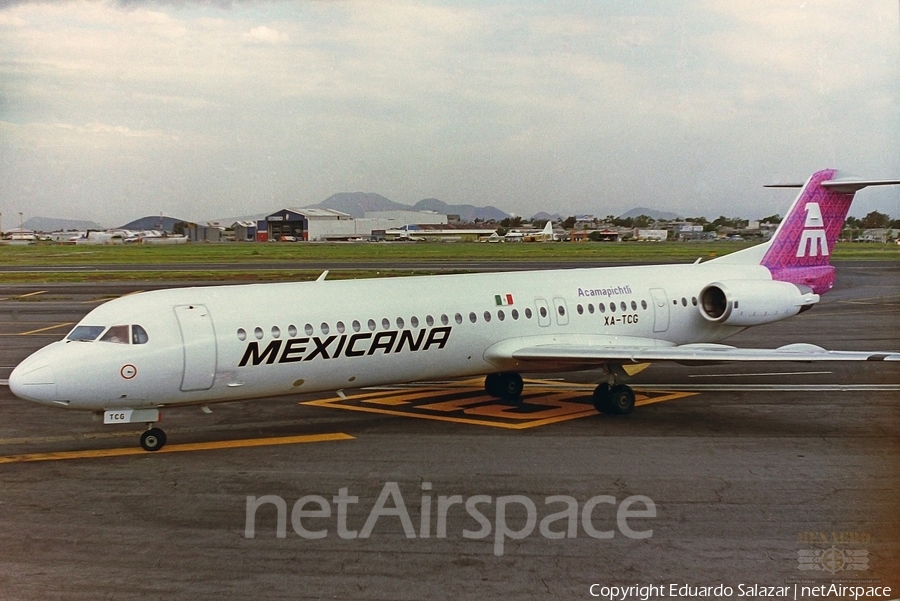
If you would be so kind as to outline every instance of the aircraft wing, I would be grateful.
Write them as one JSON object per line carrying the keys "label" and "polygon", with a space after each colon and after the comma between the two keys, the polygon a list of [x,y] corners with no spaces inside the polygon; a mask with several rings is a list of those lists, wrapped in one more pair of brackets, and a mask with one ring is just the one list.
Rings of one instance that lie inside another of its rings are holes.
{"label": "aircraft wing", "polygon": [[686,364],[705,364],[725,362],[758,362],[781,361],[806,362],[821,361],[900,361],[900,352],[832,351],[810,344],[792,344],[773,349],[749,349],[717,344],[702,343],[676,346],[632,346],[560,344],[535,345],[518,348],[511,353],[511,359],[524,362],[570,363],[580,365],[613,362],[631,362],[636,363],[660,361],[668,361]]}

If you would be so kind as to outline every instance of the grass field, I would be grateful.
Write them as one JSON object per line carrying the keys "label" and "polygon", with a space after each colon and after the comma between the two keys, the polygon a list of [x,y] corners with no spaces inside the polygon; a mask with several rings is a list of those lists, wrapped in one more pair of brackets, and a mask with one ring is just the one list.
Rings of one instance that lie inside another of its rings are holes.
{"label": "grass field", "polygon": [[[194,280],[227,279],[252,281],[269,280],[302,280],[317,277],[319,272],[303,268],[305,262],[334,262],[347,265],[332,277],[368,277],[387,274],[353,270],[354,262],[384,263],[386,268],[396,262],[421,262],[420,270],[390,273],[407,275],[429,273],[428,265],[457,261],[564,261],[587,265],[609,262],[661,263],[686,262],[726,255],[754,244],[747,242],[666,243],[629,243],[466,244],[416,243],[332,244],[321,243],[235,244],[196,244],[161,246],[80,246],[43,244],[24,246],[0,246],[0,282],[12,283],[67,282],[106,280]],[[834,260],[900,260],[900,245],[844,243],[836,246],[833,256]],[[223,270],[166,271],[165,266],[179,264],[227,265],[234,268]],[[103,271],[102,265],[159,264],[159,271]],[[100,267],[85,273],[47,270],[55,266],[68,269],[73,266]],[[41,267],[41,273],[3,272],[2,267]],[[253,263],[283,263],[286,269],[262,270]]]}

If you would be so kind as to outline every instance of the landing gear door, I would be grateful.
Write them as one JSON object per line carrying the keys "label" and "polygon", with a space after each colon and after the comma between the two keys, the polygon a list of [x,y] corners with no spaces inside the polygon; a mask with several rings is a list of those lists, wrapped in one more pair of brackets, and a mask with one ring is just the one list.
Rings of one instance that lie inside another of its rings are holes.
{"label": "landing gear door", "polygon": [[183,343],[184,370],[180,390],[187,391],[207,390],[212,387],[215,377],[217,358],[217,348],[214,329],[211,317],[205,305],[182,305],[174,308],[179,325]]}
{"label": "landing gear door", "polygon": [[666,294],[663,288],[651,288],[650,291],[652,298],[654,310],[654,323],[653,332],[664,332],[668,329],[669,323],[669,307]]}

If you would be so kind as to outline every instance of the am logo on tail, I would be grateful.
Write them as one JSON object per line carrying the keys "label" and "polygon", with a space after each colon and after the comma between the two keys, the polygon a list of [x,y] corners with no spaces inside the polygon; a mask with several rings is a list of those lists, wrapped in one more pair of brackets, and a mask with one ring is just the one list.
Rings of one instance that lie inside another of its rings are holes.
{"label": "am logo on tail", "polygon": [[735,361],[900,361],[900,352],[830,351],[804,342],[773,349],[741,349],[718,342],[748,327],[776,322],[812,308],[834,284],[834,268],[828,263],[855,192],[867,186],[899,184],[900,180],[866,181],[842,176],[827,169],[809,178],[770,242],[704,263],[326,281],[325,274],[315,282],[214,286],[152,291],[111,300],[88,313],[66,338],[38,350],[14,369],[8,383],[19,398],[55,406],[103,413],[105,423],[148,423],[140,442],[144,450],[159,450],[166,442],[165,432],[156,427],[161,408],[356,388],[405,382],[484,375],[486,392],[513,403],[521,402],[522,373],[597,370],[594,406],[605,414],[627,414],[634,409],[634,392],[624,382],[624,364],[667,360],[684,364]]}

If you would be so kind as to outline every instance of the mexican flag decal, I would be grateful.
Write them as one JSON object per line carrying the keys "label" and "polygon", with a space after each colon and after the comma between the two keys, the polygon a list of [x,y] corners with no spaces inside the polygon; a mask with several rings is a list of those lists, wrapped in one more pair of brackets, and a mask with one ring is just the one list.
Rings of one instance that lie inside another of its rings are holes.
{"label": "mexican flag decal", "polygon": [[503,295],[495,295],[495,302],[497,306],[506,306],[511,305],[514,303],[512,294],[507,294]]}

